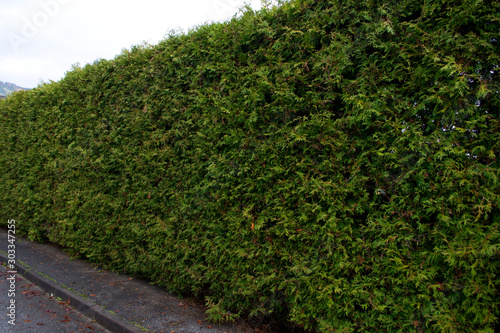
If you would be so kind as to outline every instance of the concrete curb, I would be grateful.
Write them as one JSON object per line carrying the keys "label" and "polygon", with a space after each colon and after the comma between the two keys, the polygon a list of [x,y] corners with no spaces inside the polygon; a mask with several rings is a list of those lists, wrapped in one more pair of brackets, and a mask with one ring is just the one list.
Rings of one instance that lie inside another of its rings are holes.
{"label": "concrete curb", "polygon": [[[20,274],[28,280],[36,284],[42,289],[65,301],[70,301],[70,305],[86,316],[93,319],[102,326],[114,333],[143,333],[143,331],[129,322],[110,312],[102,308],[97,304],[80,296],[55,282],[36,272],[31,271],[18,262],[16,262],[17,273]],[[7,264],[9,260],[3,251],[0,251],[0,262]]]}

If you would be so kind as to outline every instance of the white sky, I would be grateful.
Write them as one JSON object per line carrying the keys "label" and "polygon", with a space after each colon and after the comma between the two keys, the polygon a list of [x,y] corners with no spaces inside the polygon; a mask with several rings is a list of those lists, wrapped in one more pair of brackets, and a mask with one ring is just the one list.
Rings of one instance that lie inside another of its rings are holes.
{"label": "white sky", "polygon": [[261,8],[261,0],[104,0],[0,0],[0,81],[10,82],[25,88],[34,88],[40,83],[60,80],[73,64],[79,63],[84,65],[98,59],[111,59],[132,46],[146,42],[155,45],[172,29],[187,31],[207,22],[228,20],[237,13],[246,3],[255,9]]}

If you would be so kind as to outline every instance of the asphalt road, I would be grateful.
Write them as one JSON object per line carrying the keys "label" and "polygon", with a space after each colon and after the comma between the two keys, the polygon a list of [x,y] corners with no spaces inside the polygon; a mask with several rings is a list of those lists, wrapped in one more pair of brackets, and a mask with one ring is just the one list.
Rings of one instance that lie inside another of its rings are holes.
{"label": "asphalt road", "polygon": [[[6,266],[0,265],[0,332],[45,333],[63,332],[68,333],[72,332],[77,333],[110,333],[108,331],[96,323],[75,310],[68,304],[57,299],[39,288],[35,285],[18,274],[8,274]],[[11,305],[11,301],[15,301],[15,308]]]}
{"label": "asphalt road", "polygon": [[[170,293],[163,287],[151,285],[148,281],[105,270],[84,260],[72,258],[59,247],[52,244],[41,244],[15,236],[15,260],[19,269],[25,271],[30,277],[47,291],[55,294],[65,300],[71,299],[75,308],[82,313],[99,319],[102,325],[107,327],[111,331],[122,331],[139,332],[143,330],[158,333],[169,333],[173,331],[177,333],[233,333],[258,332],[260,329],[253,329],[242,317],[233,322],[217,325],[207,320],[206,308],[202,302],[179,297]],[[7,253],[12,245],[6,230],[0,227],[0,262],[7,262]],[[2,308],[7,307],[8,294],[0,289],[0,325],[2,325]],[[62,330],[55,330],[51,332],[71,332]],[[93,314],[89,308],[98,312]],[[26,318],[16,322],[23,322]]]}

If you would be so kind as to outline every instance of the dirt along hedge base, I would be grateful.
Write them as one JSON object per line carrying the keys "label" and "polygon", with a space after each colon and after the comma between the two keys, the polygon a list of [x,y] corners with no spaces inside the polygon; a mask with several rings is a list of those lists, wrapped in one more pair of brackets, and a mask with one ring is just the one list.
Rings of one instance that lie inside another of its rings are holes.
{"label": "dirt along hedge base", "polygon": [[99,60],[82,68],[75,66],[61,81],[41,85],[33,90],[14,93],[0,103],[0,223],[15,218],[18,230],[32,239],[53,241],[109,268],[143,276],[174,291],[206,298],[212,320],[230,320],[238,316],[276,316],[322,332],[491,332],[499,316],[499,161],[500,126],[499,59],[500,2],[496,1],[416,1],[300,0],[246,14],[227,22],[202,26],[187,34],[171,35],[156,46],[136,46],[111,60]]}

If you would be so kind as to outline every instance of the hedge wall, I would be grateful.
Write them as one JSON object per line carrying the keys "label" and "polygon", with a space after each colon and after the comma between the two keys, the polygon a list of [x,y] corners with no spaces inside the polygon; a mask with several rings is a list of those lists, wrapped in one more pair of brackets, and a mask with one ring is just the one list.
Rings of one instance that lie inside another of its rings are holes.
{"label": "hedge wall", "polygon": [[156,46],[135,46],[112,60],[101,60],[81,68],[76,66],[60,81],[42,85],[30,91],[19,92],[0,102],[0,224],[16,218],[19,230],[34,240],[52,241],[109,268],[143,276],[170,290],[206,298],[212,320],[230,320],[237,316],[273,315],[322,332],[492,332],[499,315],[500,216],[499,197],[500,96],[499,67],[500,2],[493,0],[297,0],[257,12],[248,11],[229,22],[204,25],[187,34],[171,35]]}

